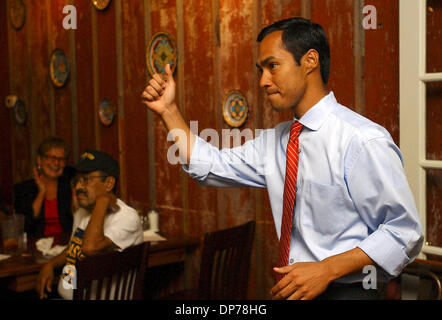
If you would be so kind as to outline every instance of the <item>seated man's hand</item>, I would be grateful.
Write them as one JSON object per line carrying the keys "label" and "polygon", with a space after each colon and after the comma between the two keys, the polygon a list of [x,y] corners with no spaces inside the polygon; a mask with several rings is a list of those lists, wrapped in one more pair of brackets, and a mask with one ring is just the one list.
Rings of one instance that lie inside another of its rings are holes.
{"label": "seated man's hand", "polygon": [[303,300],[308,300],[313,299],[322,293],[327,287],[331,281],[329,271],[326,265],[320,262],[303,262],[301,263],[297,263],[279,268],[273,268],[276,273],[287,274],[271,289],[271,293],[274,299]]}
{"label": "seated man's hand", "polygon": [[48,298],[47,297],[46,291],[51,293],[52,289],[51,287],[52,287],[54,276],[53,267],[48,263],[43,266],[37,278],[36,285],[36,290],[39,295],[40,299]]}
{"label": "seated man's hand", "polygon": [[99,206],[106,209],[108,213],[116,212],[120,209],[118,205],[117,204],[117,198],[115,194],[111,193],[106,193],[97,197],[95,207]]}

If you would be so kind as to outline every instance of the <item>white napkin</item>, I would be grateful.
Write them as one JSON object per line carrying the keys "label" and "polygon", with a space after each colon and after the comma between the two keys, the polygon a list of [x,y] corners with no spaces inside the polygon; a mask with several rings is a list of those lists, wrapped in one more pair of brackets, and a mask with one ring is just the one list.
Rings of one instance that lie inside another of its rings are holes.
{"label": "white napkin", "polygon": [[143,232],[143,239],[145,242],[148,241],[163,241],[167,240],[167,239],[163,237],[154,231],[152,230],[147,230]]}
{"label": "white napkin", "polygon": [[2,254],[0,254],[0,261],[5,260],[11,257],[9,256],[11,255]]}
{"label": "white napkin", "polygon": [[43,238],[39,239],[36,243],[36,247],[43,255],[50,256],[56,256],[60,254],[67,246],[67,245],[63,246],[59,245],[57,245],[53,247],[52,246],[54,239],[53,237],[49,237],[47,238]]}

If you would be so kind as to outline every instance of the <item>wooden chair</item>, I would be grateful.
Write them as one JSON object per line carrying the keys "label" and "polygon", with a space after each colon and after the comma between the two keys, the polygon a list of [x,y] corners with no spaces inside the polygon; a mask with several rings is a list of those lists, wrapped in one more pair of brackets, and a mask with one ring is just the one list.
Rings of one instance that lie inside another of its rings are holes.
{"label": "wooden chair", "polygon": [[144,280],[147,267],[148,254],[150,246],[149,241],[144,243],[128,248],[121,252],[116,251],[92,257],[86,258],[77,262],[76,271],[77,269],[77,288],[74,292],[73,299],[76,300],[139,300],[143,299]]}
{"label": "wooden chair", "polygon": [[200,270],[199,283],[198,288],[184,291],[176,293],[164,299],[171,300],[246,300],[247,296],[248,282],[252,249],[255,229],[255,221],[251,221],[243,225],[227,229],[206,233],[204,237]]}
{"label": "wooden chair", "polygon": [[442,286],[440,278],[433,272],[427,269],[411,268],[409,267],[404,270],[404,274],[408,274],[410,275],[419,277],[419,283],[417,288],[417,300],[442,300]]}
{"label": "wooden chair", "polygon": [[[403,293],[404,287],[406,287],[405,291],[408,291],[408,295],[410,295],[410,290],[414,295],[416,300],[442,300],[442,286],[441,279],[433,272],[427,269],[406,267],[400,276],[392,280],[387,286],[384,299],[387,300],[400,300],[404,298]],[[412,282],[409,278],[407,283],[403,283],[404,279],[403,278],[408,275],[416,277]]]}

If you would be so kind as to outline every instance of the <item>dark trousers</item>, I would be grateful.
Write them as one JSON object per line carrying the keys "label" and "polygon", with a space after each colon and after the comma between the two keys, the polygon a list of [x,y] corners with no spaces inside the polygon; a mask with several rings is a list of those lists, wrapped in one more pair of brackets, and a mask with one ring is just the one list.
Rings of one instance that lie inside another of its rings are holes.
{"label": "dark trousers", "polygon": [[330,284],[326,290],[320,295],[315,299],[320,300],[380,300],[380,294],[378,289],[364,289],[363,284],[361,283],[353,283],[347,284],[334,282]]}

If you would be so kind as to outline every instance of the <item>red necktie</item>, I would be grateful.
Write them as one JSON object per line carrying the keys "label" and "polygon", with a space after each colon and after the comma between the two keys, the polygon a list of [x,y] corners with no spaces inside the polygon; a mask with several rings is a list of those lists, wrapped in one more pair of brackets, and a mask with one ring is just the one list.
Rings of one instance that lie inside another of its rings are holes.
{"label": "red necktie", "polygon": [[[297,180],[298,163],[299,157],[298,155],[299,151],[299,136],[303,126],[296,120],[292,125],[290,131],[290,138],[287,147],[286,172],[284,188],[283,203],[283,213],[281,227],[281,233],[279,247],[278,267],[286,266],[288,264],[288,260],[290,248],[290,242],[295,201]],[[276,273],[276,283],[284,277],[284,274]]]}

